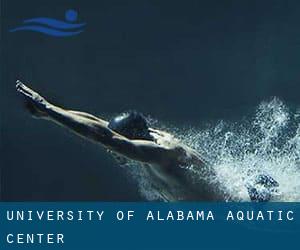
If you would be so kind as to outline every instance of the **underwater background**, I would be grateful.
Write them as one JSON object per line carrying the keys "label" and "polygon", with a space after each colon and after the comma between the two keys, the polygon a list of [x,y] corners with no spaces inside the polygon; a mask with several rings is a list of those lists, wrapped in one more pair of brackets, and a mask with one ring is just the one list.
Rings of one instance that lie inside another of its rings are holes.
{"label": "underwater background", "polygon": [[[244,187],[249,172],[266,171],[280,183],[281,189],[280,201],[300,201],[299,167],[300,131],[299,125],[300,113],[300,34],[299,1],[270,0],[254,1],[142,1],[68,1],[64,0],[42,1],[2,0],[1,5],[1,152],[1,200],[46,200],[76,200],[131,201],[150,200],[158,198],[139,168],[132,166],[128,171],[120,166],[103,148],[84,140],[48,122],[32,119],[24,109],[22,102],[15,90],[15,80],[20,79],[54,103],[67,108],[89,112],[107,119],[122,111],[135,109],[152,118],[155,126],[167,129],[188,144],[201,152],[206,159],[215,166],[225,191],[236,200],[246,200],[247,193]],[[80,34],[68,37],[54,37],[31,31],[8,32],[30,18],[45,17],[64,20],[66,11],[71,9],[76,10],[78,23],[85,23],[84,29]]]}

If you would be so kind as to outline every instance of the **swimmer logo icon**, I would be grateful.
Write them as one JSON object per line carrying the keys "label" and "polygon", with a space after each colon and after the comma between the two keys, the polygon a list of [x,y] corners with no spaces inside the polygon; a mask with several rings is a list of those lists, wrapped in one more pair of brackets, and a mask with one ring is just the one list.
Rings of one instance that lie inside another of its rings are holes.
{"label": "swimmer logo icon", "polygon": [[83,27],[87,24],[85,23],[75,23],[78,18],[78,12],[74,10],[70,9],[65,12],[65,20],[60,20],[52,18],[44,17],[40,17],[29,19],[24,20],[22,25],[17,27],[10,30],[10,32],[26,31],[31,31],[40,33],[55,37],[66,37],[78,35],[84,31]]}

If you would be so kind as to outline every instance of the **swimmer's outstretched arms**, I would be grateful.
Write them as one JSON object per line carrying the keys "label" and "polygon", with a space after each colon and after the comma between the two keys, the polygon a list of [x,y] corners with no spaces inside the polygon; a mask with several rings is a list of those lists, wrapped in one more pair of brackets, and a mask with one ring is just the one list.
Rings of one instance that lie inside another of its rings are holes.
{"label": "swimmer's outstretched arms", "polygon": [[149,134],[148,138],[140,136],[125,136],[109,128],[109,122],[87,113],[69,110],[56,106],[50,103],[43,97],[18,80],[16,83],[16,88],[19,93],[25,97],[27,106],[35,118],[47,119],[55,122],[68,128],[83,137],[101,144],[110,150],[122,155],[127,158],[139,161],[146,163],[155,164],[168,168],[172,165],[179,165],[196,164],[202,166],[203,162],[197,152],[183,145],[177,144],[179,143],[170,142],[164,145],[159,143],[159,140],[163,141],[167,137],[172,138],[165,132],[149,128],[148,127]]}

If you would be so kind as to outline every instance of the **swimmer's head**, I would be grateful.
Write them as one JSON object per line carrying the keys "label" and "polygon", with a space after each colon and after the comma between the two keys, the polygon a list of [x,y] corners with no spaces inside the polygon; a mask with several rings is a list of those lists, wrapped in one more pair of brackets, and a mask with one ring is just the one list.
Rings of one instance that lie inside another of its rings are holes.
{"label": "swimmer's head", "polygon": [[128,111],[130,112],[125,112],[118,115],[112,119],[110,121],[108,125],[109,128],[114,131],[130,139],[132,139],[153,140],[153,138],[150,134],[149,129],[149,125],[147,120],[144,115],[135,111]]}

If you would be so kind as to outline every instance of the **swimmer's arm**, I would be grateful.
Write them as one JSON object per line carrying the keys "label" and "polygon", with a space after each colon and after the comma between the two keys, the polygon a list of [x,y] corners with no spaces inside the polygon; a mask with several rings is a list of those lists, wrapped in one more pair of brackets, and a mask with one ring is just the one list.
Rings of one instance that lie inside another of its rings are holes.
{"label": "swimmer's arm", "polygon": [[[42,116],[47,116],[47,114],[41,111],[47,106],[50,106],[50,103],[45,100],[45,99],[21,82],[21,81],[17,80],[16,83],[16,88],[18,92],[19,92],[25,97],[27,106],[35,116],[42,118],[44,117]],[[106,123],[106,121],[100,118],[88,113],[79,111],[71,110],[66,110],[69,112],[75,115],[91,120],[99,122]],[[33,107],[36,110],[32,110]],[[35,113],[38,112],[38,114]]]}
{"label": "swimmer's arm", "polygon": [[84,112],[71,110],[67,110],[70,112],[74,114],[75,115],[81,116],[85,118],[100,122],[102,122],[106,123],[107,122],[102,119],[91,114]]}
{"label": "swimmer's arm", "polygon": [[81,115],[77,115],[76,113],[68,111],[52,105],[52,106],[48,108],[47,112],[50,118],[60,124],[67,127],[72,130],[76,133],[97,143],[101,144],[107,148],[126,157],[130,159],[139,161],[147,163],[161,164],[166,161],[168,161],[171,155],[170,152],[172,150],[160,146],[153,142],[144,140],[130,140],[108,128],[108,123],[105,121],[94,120]]}
{"label": "swimmer's arm", "polygon": [[61,108],[50,103],[44,98],[21,82],[17,81],[16,89],[21,95],[25,97],[26,102],[30,104],[30,108],[33,112],[36,117],[45,119],[53,121],[70,129],[80,135],[89,139],[98,141],[100,137],[103,137],[103,143],[108,143],[104,140],[113,136],[109,132],[107,126],[108,122],[89,114],[81,112],[75,111],[71,111]]}

